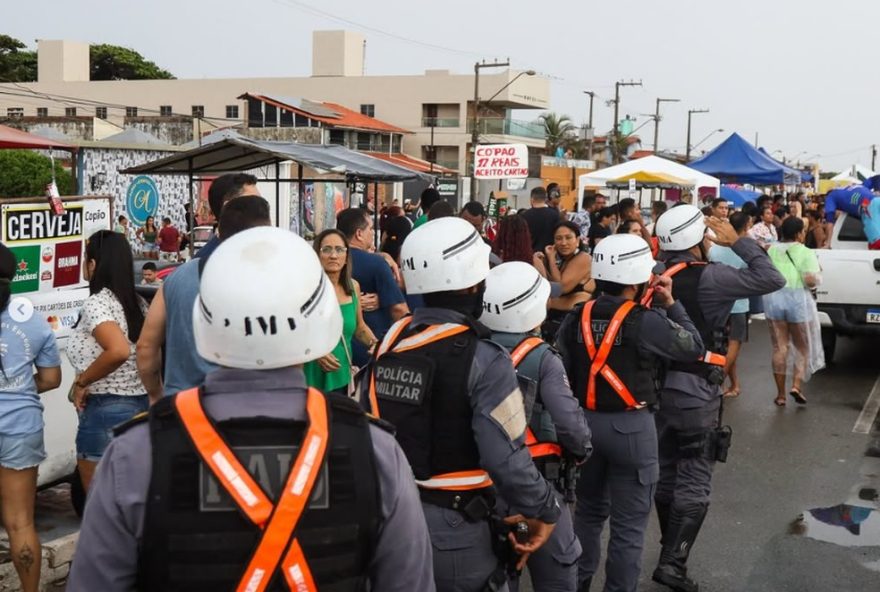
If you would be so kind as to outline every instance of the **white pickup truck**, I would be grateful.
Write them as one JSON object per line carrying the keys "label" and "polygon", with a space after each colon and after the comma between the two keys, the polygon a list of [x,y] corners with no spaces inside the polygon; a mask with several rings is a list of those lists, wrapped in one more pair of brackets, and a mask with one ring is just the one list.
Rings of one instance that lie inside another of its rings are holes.
{"label": "white pickup truck", "polygon": [[880,335],[880,251],[867,250],[867,242],[860,219],[843,214],[834,225],[830,249],[820,249],[816,251],[822,269],[823,281],[817,291],[817,300],[826,360],[832,361],[838,336]]}

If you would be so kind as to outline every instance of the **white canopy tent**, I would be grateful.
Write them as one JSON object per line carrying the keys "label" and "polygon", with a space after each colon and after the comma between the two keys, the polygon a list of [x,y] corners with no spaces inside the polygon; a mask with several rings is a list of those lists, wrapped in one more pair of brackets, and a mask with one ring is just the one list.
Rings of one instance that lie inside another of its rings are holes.
{"label": "white canopy tent", "polygon": [[851,181],[855,183],[859,183],[878,174],[867,167],[857,163],[852,165],[837,175],[831,178],[832,181]]}
{"label": "white canopy tent", "polygon": [[641,171],[671,175],[693,183],[696,195],[702,187],[713,188],[715,196],[720,195],[720,181],[716,178],[670,160],[651,155],[646,157],[630,161],[614,166],[602,169],[580,176],[578,182],[578,209],[580,209],[580,196],[583,196],[585,189],[594,188],[605,189],[607,182],[629,174]]}

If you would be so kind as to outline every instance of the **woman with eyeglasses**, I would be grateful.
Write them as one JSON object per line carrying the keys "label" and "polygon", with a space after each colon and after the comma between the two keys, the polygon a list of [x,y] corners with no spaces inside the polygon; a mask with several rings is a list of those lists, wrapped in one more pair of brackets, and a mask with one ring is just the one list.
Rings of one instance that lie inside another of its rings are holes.
{"label": "woman with eyeglasses", "polygon": [[358,297],[360,290],[358,282],[351,277],[351,270],[348,252],[348,242],[343,233],[335,229],[326,229],[314,239],[314,247],[324,270],[335,290],[343,319],[343,334],[335,349],[329,354],[315,361],[306,363],[304,367],[307,384],[324,392],[335,392],[348,396],[352,377],[358,368],[353,367],[351,349],[352,338],[356,338],[371,350],[376,344],[378,340],[364,320]]}
{"label": "woman with eyeglasses", "polygon": [[79,424],[76,437],[77,464],[83,487],[88,488],[96,467],[111,439],[113,427],[148,409],[147,395],[136,368],[135,345],[140,335],[148,304],[136,294],[132,255],[126,240],[121,234],[102,229],[91,235],[87,242],[83,264],[83,278],[89,282],[90,295],[84,302],[80,317],[68,342],[67,354],[77,374],[70,396],[79,414]]}

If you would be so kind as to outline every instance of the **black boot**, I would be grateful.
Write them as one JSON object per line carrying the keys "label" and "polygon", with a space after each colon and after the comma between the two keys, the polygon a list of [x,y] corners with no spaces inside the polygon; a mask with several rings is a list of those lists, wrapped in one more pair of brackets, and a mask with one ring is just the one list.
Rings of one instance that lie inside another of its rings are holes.
{"label": "black boot", "polygon": [[699,585],[687,576],[686,562],[702,524],[708,509],[708,504],[700,504],[678,505],[673,504],[670,508],[667,526],[664,533],[665,542],[662,547],[658,565],[652,576],[653,580],[670,588],[677,592],[699,592]]}
{"label": "black boot", "polygon": [[592,576],[590,576],[583,582],[581,584],[578,589],[578,592],[590,592],[590,589],[592,580]]}
{"label": "black boot", "polygon": [[659,523],[661,535],[660,543],[664,546],[666,539],[666,533],[668,526],[669,519],[670,505],[668,502],[657,500],[655,498],[655,507]]}

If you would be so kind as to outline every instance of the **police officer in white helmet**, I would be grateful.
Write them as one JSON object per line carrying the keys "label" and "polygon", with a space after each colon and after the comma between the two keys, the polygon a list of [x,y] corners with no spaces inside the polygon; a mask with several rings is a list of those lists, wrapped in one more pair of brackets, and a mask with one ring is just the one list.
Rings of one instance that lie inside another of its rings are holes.
{"label": "police officer in white helmet", "polygon": [[638,585],[644,536],[658,475],[657,441],[653,414],[657,403],[661,371],[668,360],[695,361],[703,351],[702,341],[683,307],[671,297],[671,279],[659,278],[654,285],[654,310],[640,305],[639,300],[646,291],[655,264],[648,244],[639,236],[618,234],[603,239],[593,251],[592,274],[596,282],[598,298],[573,310],[563,322],[557,341],[574,394],[584,408],[592,433],[593,453],[582,469],[578,483],[575,531],[583,547],[578,570],[579,592],[588,592],[601,555],[600,542],[605,521],[610,517],[610,535],[605,566],[605,592],[634,592]]}
{"label": "police officer in white helmet", "polygon": [[203,386],[162,399],[146,414],[119,428],[98,469],[87,505],[68,586],[70,591],[123,590],[297,590],[397,591],[434,590],[430,540],[409,465],[391,433],[370,423],[358,404],[343,396],[323,394],[306,386],[301,364],[327,354],[338,342],[343,324],[336,296],[311,246],[289,231],[266,227],[244,231],[224,241],[205,264],[192,320],[197,351],[221,368],[207,375]]}
{"label": "police officer in white helmet", "polygon": [[414,471],[434,549],[434,572],[438,590],[452,592],[507,590],[510,542],[498,514],[496,494],[517,514],[506,519],[507,524],[527,525],[528,531],[514,548],[521,556],[519,565],[548,538],[560,515],[561,507],[555,489],[539,474],[524,443],[526,420],[522,394],[508,354],[503,348],[487,340],[491,332],[477,320],[483,311],[484,282],[489,272],[489,249],[473,226],[461,219],[449,217],[427,222],[409,234],[401,249],[401,266],[408,293],[422,295],[426,305],[393,325],[377,349],[367,385],[371,410],[392,424]]}
{"label": "police officer in white helmet", "polygon": [[[670,366],[662,388],[660,409],[656,417],[659,440],[660,474],[655,501],[662,534],[660,558],[652,579],[679,592],[696,592],[700,588],[687,574],[686,562],[707,512],[710,499],[712,473],[716,460],[725,461],[732,433],[720,425],[728,320],[733,304],[737,299],[766,294],[782,287],[786,283],[762,248],[752,238],[739,236],[727,220],[706,217],[693,205],[679,205],[662,214],[654,227],[666,268],[664,277],[674,278],[672,296],[681,302],[698,330],[706,350],[698,362],[676,363]],[[747,264],[747,268],[738,269],[722,264],[708,263],[707,253],[711,242],[730,247]]]}
{"label": "police officer in white helmet", "polygon": [[[540,336],[540,327],[546,317],[551,286],[533,266],[520,262],[508,262],[493,268],[487,276],[483,315],[479,318],[492,332],[492,340],[510,351],[524,399],[527,419],[526,444],[535,463],[542,475],[555,486],[561,495],[574,495],[578,465],[585,461],[591,450],[589,429],[583,412],[573,396],[560,356]],[[529,572],[534,588],[543,592],[575,592],[577,587],[577,559],[581,553],[581,547],[574,533],[569,508],[564,508],[559,521],[547,543],[529,557],[528,564]]]}

